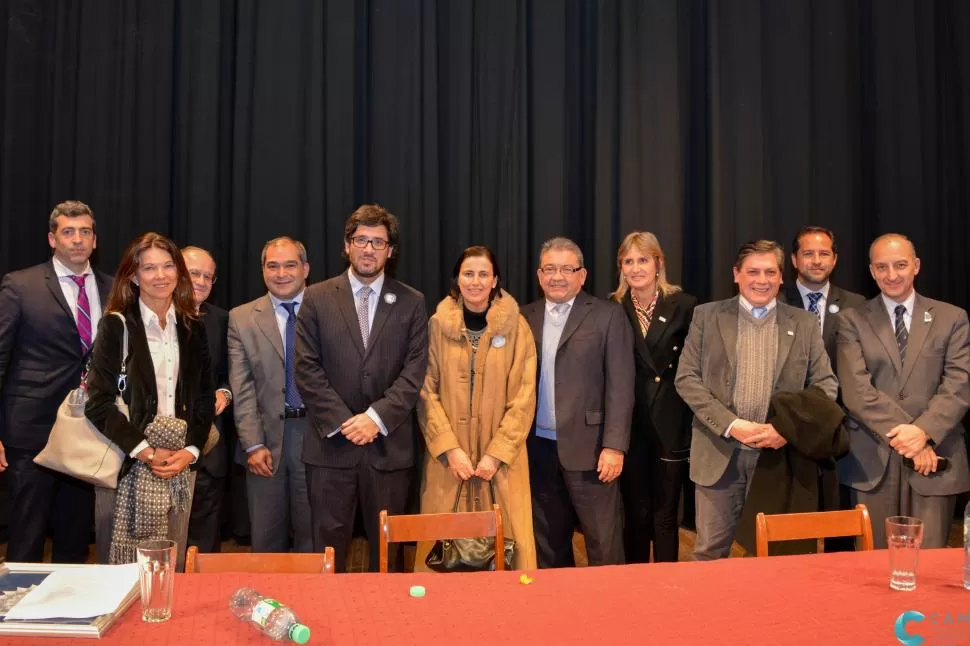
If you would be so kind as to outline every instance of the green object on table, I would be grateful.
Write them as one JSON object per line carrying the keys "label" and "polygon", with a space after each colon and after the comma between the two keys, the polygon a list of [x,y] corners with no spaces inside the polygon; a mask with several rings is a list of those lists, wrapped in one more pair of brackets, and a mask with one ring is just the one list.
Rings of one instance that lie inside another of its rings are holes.
{"label": "green object on table", "polygon": [[423,598],[426,594],[426,590],[424,586],[418,585],[414,585],[410,587],[409,593],[411,597],[418,598]]}

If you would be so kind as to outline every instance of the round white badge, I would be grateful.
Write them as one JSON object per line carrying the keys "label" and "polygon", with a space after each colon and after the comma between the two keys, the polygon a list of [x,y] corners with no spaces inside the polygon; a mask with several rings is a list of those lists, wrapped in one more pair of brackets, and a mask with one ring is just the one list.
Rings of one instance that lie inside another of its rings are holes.
{"label": "round white badge", "polygon": [[384,295],[384,301],[388,304],[394,304],[396,301],[396,295],[392,293],[388,293]]}
{"label": "round white badge", "polygon": [[496,335],[492,340],[491,345],[496,348],[500,348],[504,346],[506,342],[505,336],[500,335]]}
{"label": "round white badge", "polygon": [[839,306],[836,304],[830,304],[828,308],[829,313],[834,314],[838,313],[840,310]]}

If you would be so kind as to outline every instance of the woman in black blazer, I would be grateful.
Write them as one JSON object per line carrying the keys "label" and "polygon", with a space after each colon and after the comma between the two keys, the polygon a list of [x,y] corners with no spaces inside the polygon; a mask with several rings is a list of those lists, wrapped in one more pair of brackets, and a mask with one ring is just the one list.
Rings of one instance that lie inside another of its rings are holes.
{"label": "woman in black blazer", "polygon": [[636,397],[630,443],[620,481],[625,513],[625,550],[627,563],[649,563],[652,542],[655,562],[677,561],[679,540],[677,516],[683,480],[688,467],[692,413],[676,392],[674,385],[679,359],[697,301],[667,280],[664,254],[656,237],[652,233],[634,232],[625,237],[618,250],[619,285],[612,298],[622,304],[635,333],[634,349],[636,368]]}
{"label": "woman in black blazer", "polygon": [[[183,561],[196,462],[206,442],[214,415],[214,393],[205,330],[195,311],[190,277],[179,249],[171,240],[157,233],[145,233],[129,245],[123,255],[93,349],[87,381],[89,398],[85,408],[88,419],[127,455],[117,490],[97,487],[95,509],[98,556],[101,563],[123,563],[135,561],[135,545],[140,540],[168,538],[177,542],[180,567]],[[128,333],[127,376],[123,398],[130,408],[128,419],[115,406],[122,357],[123,323],[113,312],[123,313]]]}

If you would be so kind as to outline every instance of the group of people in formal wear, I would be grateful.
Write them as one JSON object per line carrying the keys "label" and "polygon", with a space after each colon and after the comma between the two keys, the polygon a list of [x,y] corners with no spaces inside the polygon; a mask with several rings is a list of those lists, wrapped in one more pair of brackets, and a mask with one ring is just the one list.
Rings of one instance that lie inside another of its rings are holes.
{"label": "group of people in formal wear", "polygon": [[[756,512],[829,510],[864,502],[870,511],[877,546],[885,546],[884,518],[904,513],[924,520],[926,546],[945,546],[957,496],[970,488],[962,419],[970,403],[968,320],[964,309],[916,294],[913,282],[921,266],[913,244],[903,234],[882,234],[869,248],[870,271],[881,292],[870,301],[830,283],[838,256],[834,232],[809,226],[795,236],[790,257],[795,279],[782,285],[787,258],[779,243],[763,240],[742,245],[732,269],[738,296],[702,305],[670,280],[661,244],[650,232],[629,233],[617,249],[618,288],[605,300],[583,291],[587,274],[580,246],[565,237],[550,238],[539,251],[536,275],[544,297],[522,307],[503,287],[499,260],[488,246],[468,246],[455,261],[449,291],[428,320],[425,296],[388,272],[400,252],[399,220],[378,204],[361,205],[344,223],[345,272],[311,285],[307,247],[286,235],[266,242],[259,261],[268,293],[227,313],[207,303],[217,266],[209,252],[148,232],[130,243],[113,278],[90,267],[97,239],[94,214],[86,204],[72,200],[57,205],[49,218],[50,262],[5,275],[0,291],[0,460],[12,497],[8,561],[40,561],[49,536],[54,562],[86,562],[91,525],[101,563],[131,562],[139,539],[165,538],[206,551],[217,551],[230,462],[244,466],[252,549],[259,552],[334,550],[342,572],[358,517],[369,541],[371,570],[378,568],[379,511],[437,513],[500,505],[518,569],[572,566],[574,530],[582,530],[589,565],[679,560],[678,518],[686,474],[696,486],[696,561],[728,557],[734,540],[748,546]],[[127,456],[117,489],[90,486],[32,462],[45,445],[60,401],[79,384],[87,391],[86,418]],[[431,545],[419,543],[415,562],[420,569]]]}

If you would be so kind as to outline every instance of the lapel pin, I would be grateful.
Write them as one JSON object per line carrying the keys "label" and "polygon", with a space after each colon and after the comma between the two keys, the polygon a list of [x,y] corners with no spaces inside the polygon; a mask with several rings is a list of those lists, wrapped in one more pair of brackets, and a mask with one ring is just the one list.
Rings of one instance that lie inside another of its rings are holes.
{"label": "lapel pin", "polygon": [[929,311],[924,311],[923,322],[925,323],[929,323],[933,321],[933,316],[931,312]]}
{"label": "lapel pin", "polygon": [[397,301],[396,296],[394,293],[388,293],[384,295],[384,300],[388,305],[393,304]]}
{"label": "lapel pin", "polygon": [[667,319],[666,318],[662,316],[658,316],[659,321],[662,322],[666,323],[667,321]]}
{"label": "lapel pin", "polygon": [[500,348],[504,346],[506,342],[505,336],[501,335],[497,335],[491,340],[491,345],[496,348]]}
{"label": "lapel pin", "polygon": [[787,334],[790,336],[794,336],[794,332],[791,330],[787,330]]}
{"label": "lapel pin", "polygon": [[833,303],[828,306],[828,309],[829,313],[834,314],[838,313],[840,310],[839,306],[837,304]]}

